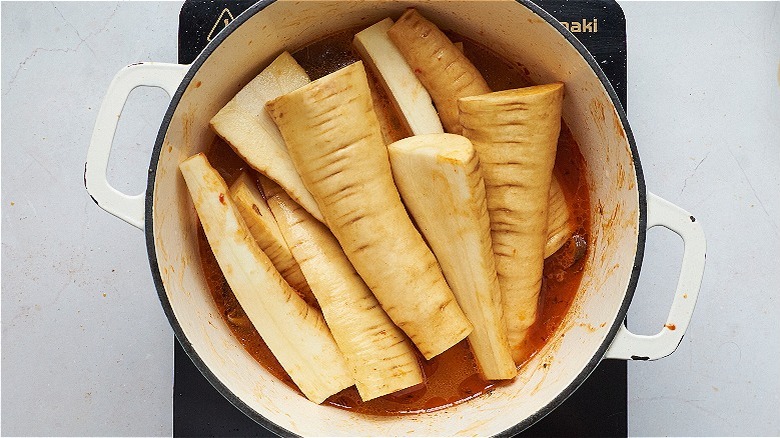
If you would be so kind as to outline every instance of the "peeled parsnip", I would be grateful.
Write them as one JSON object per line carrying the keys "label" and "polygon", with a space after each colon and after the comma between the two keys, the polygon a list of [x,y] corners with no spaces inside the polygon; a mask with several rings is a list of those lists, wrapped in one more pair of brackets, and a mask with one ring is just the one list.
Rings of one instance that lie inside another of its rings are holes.
{"label": "peeled parsnip", "polygon": [[457,98],[485,94],[491,91],[481,74],[465,56],[436,25],[427,20],[414,9],[408,9],[387,32],[388,35],[433,99],[445,130],[450,133],[461,134],[461,128],[459,120]]}
{"label": "peeled parsnip", "polygon": [[306,189],[291,161],[283,140],[277,128],[265,110],[265,103],[272,99],[301,87],[310,82],[309,77],[288,52],[284,52],[243,88],[212,118],[210,124],[213,130],[229,144],[239,156],[253,168],[280,184],[296,201],[321,221],[322,215],[314,199]]}
{"label": "peeled parsnip", "polygon": [[345,360],[326,325],[321,313],[304,302],[280,275],[250,233],[238,210],[228,194],[228,188],[219,174],[209,163],[204,154],[197,154],[182,162],[179,167],[183,175],[211,249],[226,279],[242,308],[275,357],[306,397],[319,404],[329,397],[354,383]]}
{"label": "peeled parsnip", "polygon": [[296,167],[309,191],[314,195],[329,227],[338,240],[347,256],[392,320],[407,334],[427,359],[439,354],[467,336],[473,329],[456,301],[442,274],[438,263],[407,215],[393,180],[386,149],[371,102],[366,75],[362,62],[357,62],[268,103],[267,108],[282,133]]}
{"label": "peeled parsnip", "polygon": [[564,193],[556,175],[552,178],[549,198],[547,228],[547,239],[544,254],[544,259],[555,253],[572,235],[574,231],[573,227],[570,221],[570,215],[569,210]]}
{"label": "peeled parsnip", "polygon": [[547,231],[548,207],[552,174],[560,129],[563,92],[563,83],[554,83],[459,99],[460,117],[464,136],[471,140],[479,155],[486,187],[487,206],[490,217],[492,239],[498,277],[503,296],[504,316],[507,324],[509,341],[515,361],[522,360],[522,345],[528,330],[536,318],[538,295],[540,291]]}
{"label": "peeled parsnip", "polygon": [[501,302],[501,291],[497,280],[490,234],[490,225],[485,196],[485,187],[476,152],[468,138],[453,134],[429,134],[406,138],[388,146],[393,174],[403,200],[441,265],[446,279],[464,312],[475,327],[468,338],[482,377],[489,380],[510,379],[516,376],[517,370],[509,347]]}
{"label": "peeled parsnip", "polygon": [[389,38],[387,32],[394,23],[389,17],[356,34],[353,41],[353,45],[357,50],[364,62],[377,78],[384,88],[390,99],[413,135],[444,132],[442,126],[430,96],[396,47]]}
{"label": "peeled parsnip", "polygon": [[263,184],[264,191],[270,195],[268,201],[282,233],[308,281],[320,305],[324,317],[338,346],[347,362],[362,400],[367,401],[423,382],[423,374],[413,345],[382,309],[374,296],[350,263],[333,234],[323,225],[297,204],[279,187],[267,187],[274,184],[267,180]]}
{"label": "peeled parsnip", "polygon": [[265,200],[258,189],[255,181],[244,171],[230,187],[230,195],[253,237],[285,280],[311,305],[315,305],[316,301],[299,266],[287,245],[280,231],[276,221]]}

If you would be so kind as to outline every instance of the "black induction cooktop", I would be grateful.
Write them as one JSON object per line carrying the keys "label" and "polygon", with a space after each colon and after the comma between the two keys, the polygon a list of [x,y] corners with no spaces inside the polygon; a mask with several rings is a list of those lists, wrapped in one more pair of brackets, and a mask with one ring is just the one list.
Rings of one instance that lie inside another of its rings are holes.
{"label": "black induction cooktop", "polygon": [[[561,405],[544,418],[517,436],[559,437],[564,436],[627,436],[627,365],[625,361],[604,360],[586,381]],[[220,395],[195,367],[179,344],[175,342],[174,365],[173,436],[273,436],[275,435],[247,417]],[[626,92],[627,71],[625,18],[619,5],[611,0],[543,0],[536,3],[566,25],[593,55],[611,82],[625,108]],[[187,0],[182,7],[179,19],[179,62],[187,64],[192,62],[211,39],[240,13],[256,1],[209,1]]]}

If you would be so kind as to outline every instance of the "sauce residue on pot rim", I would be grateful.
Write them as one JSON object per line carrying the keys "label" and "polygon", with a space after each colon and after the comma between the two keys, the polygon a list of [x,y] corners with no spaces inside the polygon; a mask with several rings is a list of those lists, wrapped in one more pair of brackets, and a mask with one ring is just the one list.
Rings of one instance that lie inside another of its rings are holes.
{"label": "sauce residue on pot rim", "polygon": [[[544,275],[537,320],[530,330],[526,362],[546,344],[566,315],[580,285],[585,257],[583,253],[588,238],[589,222],[589,203],[587,186],[583,174],[584,160],[570,132],[564,123],[559,139],[555,170],[566,195],[575,225],[575,236],[554,255],[545,260]],[[507,382],[485,381],[479,376],[476,363],[466,341],[462,341],[442,354],[426,361],[419,355],[425,377],[425,384],[381,397],[364,403],[354,386],[346,389],[328,398],[324,404],[364,414],[383,415],[411,414],[438,410],[473,399]],[[208,286],[221,314],[236,337],[250,354],[272,374],[297,391],[297,388],[257,333],[228,286],[212,253],[202,229],[199,226],[198,241],[202,265]],[[310,44],[294,53],[294,57],[314,80],[360,59],[350,45],[356,29],[338,33]],[[493,90],[500,90],[530,85],[522,66],[507,62],[480,45],[452,33],[447,33],[453,41],[463,41],[466,55],[482,73]],[[209,160],[230,185],[247,166],[223,140],[217,139],[207,153]],[[380,87],[373,87],[381,103],[390,104]],[[404,137],[408,134],[399,122],[393,136]],[[583,245],[575,244],[578,238]]]}

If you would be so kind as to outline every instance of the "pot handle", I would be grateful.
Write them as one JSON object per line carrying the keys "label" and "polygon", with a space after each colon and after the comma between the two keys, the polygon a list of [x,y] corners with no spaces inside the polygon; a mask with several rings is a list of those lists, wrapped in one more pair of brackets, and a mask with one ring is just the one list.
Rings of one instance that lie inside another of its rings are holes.
{"label": "pot handle", "polygon": [[164,90],[172,98],[190,66],[186,65],[147,62],[130,65],[119,71],[112,80],[98,113],[87,155],[84,178],[86,189],[97,205],[106,211],[140,229],[144,228],[144,212],[145,192],[135,195],[128,195],[116,189],[108,182],[106,173],[114,137],[123,108],[131,91],[140,86],[156,87]]}
{"label": "pot handle", "polygon": [[673,302],[665,325],[658,334],[650,336],[633,334],[625,324],[621,325],[611,345],[605,354],[605,358],[630,360],[655,360],[669,355],[677,349],[690,322],[698,295],[704,270],[706,255],[706,241],[702,227],[690,213],[652,193],[648,193],[647,204],[647,229],[657,226],[662,226],[678,234],[684,240],[684,250],[680,274]]}

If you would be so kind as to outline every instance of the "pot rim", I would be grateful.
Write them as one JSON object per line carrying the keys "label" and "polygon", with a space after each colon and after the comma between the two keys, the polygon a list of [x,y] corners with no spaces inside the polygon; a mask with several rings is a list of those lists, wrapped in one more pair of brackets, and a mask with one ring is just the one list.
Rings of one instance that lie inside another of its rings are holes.
{"label": "pot rim", "polygon": [[[239,15],[211,40],[191,65],[175,93],[163,118],[150,159],[145,201],[145,232],[148,257],[156,290],[164,311],[179,343],[201,373],[229,402],[254,421],[280,436],[299,436],[263,416],[241,400],[226,386],[215,375],[200,357],[184,333],[168,300],[157,260],[154,238],[153,200],[158,161],[167,132],[174,113],[185,91],[198,70],[219,45],[242,24],[277,0],[260,0]],[[540,420],[565,401],[585,380],[595,369],[602,359],[624,320],[635,291],[643,259],[646,235],[647,215],[646,185],[635,140],[624,109],[614,89],[595,59],[580,41],[554,17],[530,0],[515,0],[555,28],[579,53],[595,73],[607,92],[620,120],[629,144],[635,169],[639,204],[639,215],[637,249],[627,290],[618,313],[601,345],[573,381],[554,398],[536,412],[509,428],[497,434],[497,436],[512,436],[524,430]]]}

